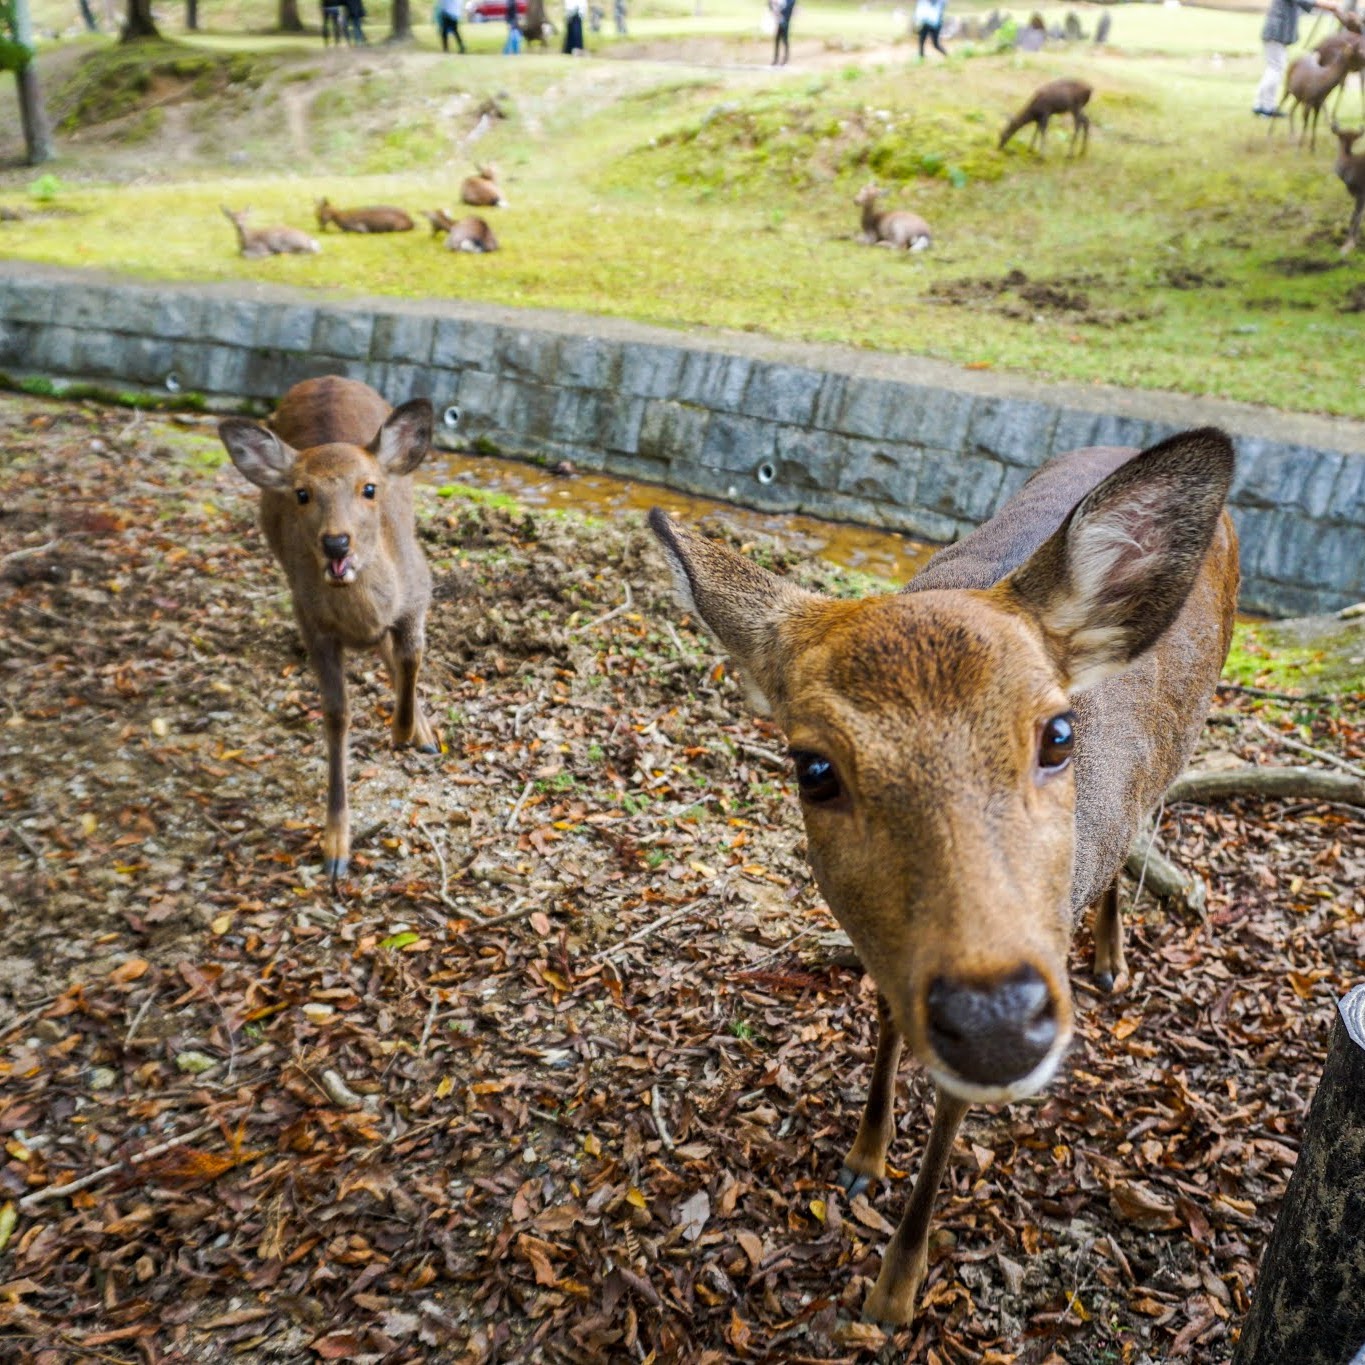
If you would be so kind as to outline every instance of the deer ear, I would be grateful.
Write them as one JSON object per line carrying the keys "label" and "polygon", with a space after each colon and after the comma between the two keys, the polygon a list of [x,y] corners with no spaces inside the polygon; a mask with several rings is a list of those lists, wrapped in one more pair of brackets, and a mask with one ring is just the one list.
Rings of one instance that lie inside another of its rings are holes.
{"label": "deer ear", "polygon": [[760,714],[767,714],[782,701],[785,691],[785,653],[780,639],[782,625],[818,598],[738,554],[677,524],[658,507],[649,512],[649,526],[659,540],[674,579],[675,590],[683,607],[700,618],[736,663],[749,704]]}
{"label": "deer ear", "polygon": [[1001,585],[1004,592],[1038,621],[1062,670],[1068,691],[1078,691],[1122,670],[1153,645],[1175,620],[1196,580],[1219,521],[1232,479],[1234,456],[1231,440],[1221,431],[1209,428],[1181,434],[1145,451],[1107,477],[1074,508],[1060,529]]}
{"label": "deer ear", "polygon": [[234,464],[247,479],[261,488],[278,491],[287,490],[292,484],[292,473],[297,453],[267,428],[255,422],[240,418],[227,418],[218,425],[219,435]]}
{"label": "deer ear", "polygon": [[413,399],[395,409],[388,417],[368,448],[386,472],[395,475],[405,475],[417,468],[429,451],[434,425],[434,416],[431,402],[426,399]]}

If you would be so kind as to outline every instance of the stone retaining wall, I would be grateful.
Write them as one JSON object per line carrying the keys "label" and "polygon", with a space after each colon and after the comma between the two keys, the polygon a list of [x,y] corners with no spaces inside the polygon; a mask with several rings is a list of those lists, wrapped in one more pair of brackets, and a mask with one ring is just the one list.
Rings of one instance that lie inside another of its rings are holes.
{"label": "stone retaining wall", "polygon": [[1089,443],[1143,446],[1183,428],[1215,421],[1236,436],[1240,463],[1232,502],[1243,540],[1244,609],[1289,614],[1329,611],[1365,597],[1365,426],[1160,394],[1038,385],[917,360],[740,339],[699,339],[614,321],[441,303],[327,300],[295,291],[144,284],[0,262],[0,371],[94,381],[270,401],[299,379],[334,372],[367,381],[394,403],[425,394],[447,415],[449,443],[576,464],[773,510],[796,510],[893,529],[934,541],[950,541],[991,515],[1044,459]]}

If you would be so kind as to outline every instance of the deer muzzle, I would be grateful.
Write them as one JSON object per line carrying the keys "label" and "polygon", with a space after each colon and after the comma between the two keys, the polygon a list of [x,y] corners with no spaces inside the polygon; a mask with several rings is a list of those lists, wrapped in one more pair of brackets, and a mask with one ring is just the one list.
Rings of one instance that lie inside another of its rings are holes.
{"label": "deer muzzle", "polygon": [[342,533],[337,535],[327,534],[322,535],[323,554],[327,562],[326,573],[328,580],[334,584],[340,585],[353,581],[356,571],[354,556],[350,553],[351,545],[350,535]]}

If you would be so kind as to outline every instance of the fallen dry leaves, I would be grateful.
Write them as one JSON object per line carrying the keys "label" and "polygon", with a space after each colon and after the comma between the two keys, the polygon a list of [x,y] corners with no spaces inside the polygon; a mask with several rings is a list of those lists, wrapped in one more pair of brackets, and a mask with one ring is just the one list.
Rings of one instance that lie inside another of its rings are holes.
{"label": "fallen dry leaves", "polygon": [[[1338,995],[1358,971],[1365,924],[1361,827],[1352,812],[1326,806],[1173,807],[1161,826],[1166,851],[1211,880],[1207,923],[1176,920],[1148,900],[1130,914],[1132,988],[1112,1002],[1085,987],[1088,937],[1078,942],[1079,1038],[1062,1075],[1040,1102],[970,1115],[940,1201],[920,1321],[902,1333],[859,1322],[860,1306],[919,1159],[927,1085],[907,1068],[891,1180],[852,1203],[830,1182],[855,1132],[871,1057],[872,995],[855,972],[821,962],[827,918],[810,885],[779,735],[750,721],[710,646],[670,605],[665,576],[642,529],[423,495],[423,534],[437,574],[425,692],[448,749],[438,760],[390,753],[385,744],[386,686],[374,662],[353,660],[355,874],[333,899],[318,870],[322,756],[317,697],[242,486],[204,429],[107,410],[0,399],[5,495],[1,533],[0,1024],[0,1330],[31,1361],[814,1360],[898,1359],[1004,1365],[1091,1361],[1226,1360],[1288,1172]],[[1252,762],[1271,744],[1247,719],[1263,702],[1234,695],[1212,720],[1209,742]],[[1363,752],[1357,707],[1306,711],[1303,738],[1359,762]],[[778,565],[837,586],[840,576],[764,547]]]}

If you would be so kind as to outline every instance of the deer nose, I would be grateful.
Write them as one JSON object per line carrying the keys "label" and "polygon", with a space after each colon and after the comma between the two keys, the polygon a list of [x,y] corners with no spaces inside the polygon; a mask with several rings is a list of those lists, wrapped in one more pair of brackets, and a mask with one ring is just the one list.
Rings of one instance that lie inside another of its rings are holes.
{"label": "deer nose", "polygon": [[1024,1078],[1046,1058],[1058,1037],[1055,1002],[1047,982],[1033,967],[1025,965],[1006,977],[992,982],[967,982],[938,977],[931,982],[927,996],[929,1041],[938,1057],[962,1079],[980,1085],[1004,1085]]}
{"label": "deer nose", "polygon": [[325,556],[330,560],[342,560],[348,555],[350,547],[350,536],[344,533],[339,535],[325,534],[321,537]]}

